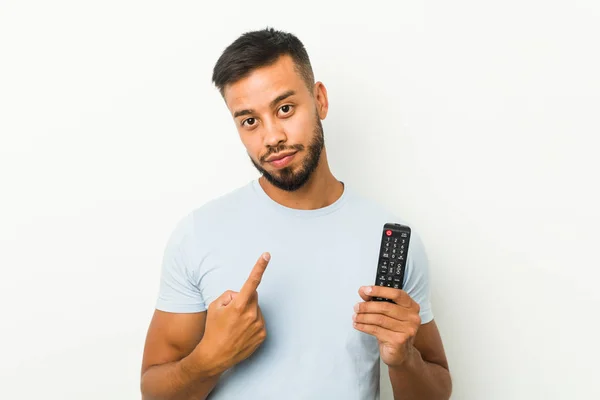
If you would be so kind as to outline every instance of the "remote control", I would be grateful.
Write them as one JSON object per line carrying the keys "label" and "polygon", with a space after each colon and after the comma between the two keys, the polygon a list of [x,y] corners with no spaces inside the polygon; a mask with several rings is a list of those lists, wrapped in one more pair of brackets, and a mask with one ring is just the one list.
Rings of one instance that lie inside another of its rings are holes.
{"label": "remote control", "polygon": [[[397,289],[403,289],[403,285],[407,260],[407,257],[411,234],[411,227],[395,223],[385,223],[383,229],[380,249],[378,259],[378,264],[375,285],[380,286],[391,287]],[[374,296],[373,300],[378,301],[385,301],[392,302],[392,300]]]}

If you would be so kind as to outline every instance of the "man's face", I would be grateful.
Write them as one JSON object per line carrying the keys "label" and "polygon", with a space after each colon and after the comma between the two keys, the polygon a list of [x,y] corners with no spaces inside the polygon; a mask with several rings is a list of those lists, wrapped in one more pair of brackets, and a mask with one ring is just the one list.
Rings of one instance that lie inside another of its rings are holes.
{"label": "man's face", "polygon": [[295,70],[293,60],[287,56],[283,56],[273,65],[255,70],[247,77],[225,88],[224,95],[227,105],[233,116],[241,139],[254,166],[273,185],[283,190],[290,191],[297,190],[305,184],[319,164],[324,142],[321,120],[326,114],[327,106],[325,89],[321,85],[315,91],[316,97],[312,96],[304,81]]}

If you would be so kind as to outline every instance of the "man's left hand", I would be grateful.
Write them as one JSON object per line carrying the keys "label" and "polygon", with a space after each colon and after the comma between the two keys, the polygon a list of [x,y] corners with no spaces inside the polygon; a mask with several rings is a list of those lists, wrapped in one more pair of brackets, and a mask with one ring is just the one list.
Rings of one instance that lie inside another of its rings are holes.
{"label": "man's left hand", "polygon": [[[359,303],[355,307],[355,313],[353,317],[355,329],[375,336],[379,343],[380,354],[382,361],[390,367],[398,367],[409,358],[414,349],[413,342],[422,320],[419,315],[420,307],[405,291],[388,287],[372,286],[360,287],[359,294],[364,301]],[[390,298],[394,303],[383,301],[371,301],[373,297]]]}

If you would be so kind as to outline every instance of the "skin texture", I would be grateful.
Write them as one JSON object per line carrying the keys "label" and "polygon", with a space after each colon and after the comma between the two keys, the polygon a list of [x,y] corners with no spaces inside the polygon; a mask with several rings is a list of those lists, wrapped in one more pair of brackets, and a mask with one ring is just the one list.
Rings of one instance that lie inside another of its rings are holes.
{"label": "skin texture", "polygon": [[[255,70],[244,78],[225,87],[223,93],[224,101],[232,116],[236,129],[252,163],[262,175],[259,182],[266,193],[275,201],[287,207],[308,210],[329,206],[343,194],[343,184],[334,177],[328,164],[321,122],[326,118],[329,106],[326,87],[320,82],[307,84],[298,73],[290,56],[282,56],[275,63]],[[265,322],[258,306],[257,288],[268,262],[260,257],[246,283],[239,292],[227,291],[210,305],[208,312],[183,314],[155,311],[147,335],[142,366],[141,390],[144,399],[205,399],[227,369],[251,355],[266,337]],[[381,358],[388,366],[395,399],[448,399],[451,392],[451,381],[443,345],[435,320],[421,325],[418,306],[407,293],[397,289],[370,286],[357,289],[364,302],[355,305],[355,329],[375,336],[379,341]],[[290,162],[283,166],[267,161],[271,157],[294,153]],[[393,299],[395,304],[370,301],[377,296]]]}

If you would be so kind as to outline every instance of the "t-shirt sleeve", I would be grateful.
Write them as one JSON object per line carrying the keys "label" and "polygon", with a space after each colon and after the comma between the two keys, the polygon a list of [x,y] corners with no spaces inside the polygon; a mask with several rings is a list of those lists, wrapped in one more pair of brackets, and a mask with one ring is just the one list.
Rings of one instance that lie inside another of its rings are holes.
{"label": "t-shirt sleeve", "polygon": [[430,298],[429,271],[429,265],[425,247],[419,234],[413,229],[409,246],[409,252],[407,262],[407,268],[404,289],[414,301],[420,305],[420,311],[421,323],[424,324],[434,319]]}
{"label": "t-shirt sleeve", "polygon": [[197,245],[194,234],[194,221],[192,213],[181,220],[170,235],[165,248],[162,262],[158,297],[156,303],[156,309],[167,312],[180,313],[188,313],[201,312],[207,309],[197,281],[194,277],[193,268],[198,261],[197,252]]}

